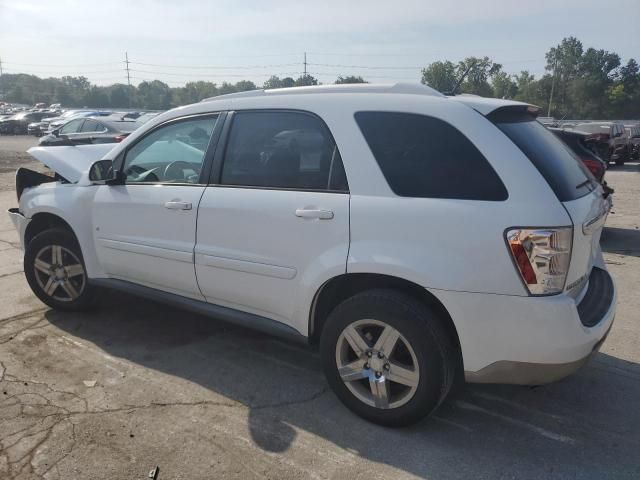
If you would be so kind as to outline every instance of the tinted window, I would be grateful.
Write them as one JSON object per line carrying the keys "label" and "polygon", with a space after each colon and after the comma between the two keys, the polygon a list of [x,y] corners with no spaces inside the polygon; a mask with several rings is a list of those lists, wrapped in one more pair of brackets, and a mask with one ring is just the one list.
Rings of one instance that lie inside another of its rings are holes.
{"label": "tinted window", "polygon": [[82,132],[92,132],[99,131],[103,130],[103,128],[97,121],[89,119],[87,119],[82,126],[81,131]]}
{"label": "tinted window", "polygon": [[346,191],[347,187],[342,162],[337,148],[324,124],[317,118],[308,114],[292,112],[239,112],[234,117],[222,171],[221,184],[281,188]]}
{"label": "tinted window", "polygon": [[489,116],[499,129],[509,137],[531,161],[544,177],[560,201],[565,202],[581,197],[593,190],[594,186],[589,175],[585,171],[582,163],[574,153],[560,140],[531,116],[524,113],[504,111],[497,111]]}
{"label": "tinted window", "polygon": [[403,113],[381,112],[358,112],[354,116],[368,144],[390,187],[399,196],[503,201],[508,197],[507,191],[496,173],[481,153],[460,131],[444,121],[423,115]]}
{"label": "tinted window", "polygon": [[109,121],[103,121],[103,125],[104,124],[110,128],[115,131],[122,132],[132,132],[140,125],[135,122],[131,121],[115,121],[117,122]]}
{"label": "tinted window", "polygon": [[76,133],[78,132],[81,126],[81,125],[84,121],[84,119],[74,119],[76,120],[72,120],[67,123],[61,128],[59,133],[63,134]]}
{"label": "tinted window", "polygon": [[123,171],[126,176],[126,183],[199,183],[201,171],[205,155],[216,122],[218,117],[208,117],[181,121],[161,127],[153,131],[128,150],[124,159]]}

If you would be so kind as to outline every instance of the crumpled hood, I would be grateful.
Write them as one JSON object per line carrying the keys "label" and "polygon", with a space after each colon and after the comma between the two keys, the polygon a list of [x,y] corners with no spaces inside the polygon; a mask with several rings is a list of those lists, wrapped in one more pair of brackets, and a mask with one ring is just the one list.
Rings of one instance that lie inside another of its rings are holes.
{"label": "crumpled hood", "polygon": [[88,171],[91,165],[96,161],[105,158],[110,151],[114,148],[114,144],[98,144],[94,145],[60,146],[37,147],[33,147],[26,152],[71,183],[77,183]]}

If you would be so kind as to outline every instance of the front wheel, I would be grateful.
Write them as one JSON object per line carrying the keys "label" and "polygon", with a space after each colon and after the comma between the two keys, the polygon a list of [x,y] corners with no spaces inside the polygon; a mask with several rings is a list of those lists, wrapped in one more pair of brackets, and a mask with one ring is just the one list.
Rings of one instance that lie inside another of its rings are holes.
{"label": "front wheel", "polygon": [[390,290],[373,290],[358,294],[344,301],[331,313],[322,332],[320,348],[324,370],[329,384],[343,403],[355,413],[375,423],[394,427],[412,424],[429,414],[445,399],[453,383],[456,364],[456,354],[442,322],[428,307],[409,296]]}
{"label": "front wheel", "polygon": [[62,310],[81,310],[90,306],[92,298],[92,289],[88,282],[85,266],[80,248],[74,236],[66,230],[60,229],[51,229],[40,233],[33,238],[26,247],[24,259],[24,270],[26,278],[33,292],[39,299],[52,308]]}

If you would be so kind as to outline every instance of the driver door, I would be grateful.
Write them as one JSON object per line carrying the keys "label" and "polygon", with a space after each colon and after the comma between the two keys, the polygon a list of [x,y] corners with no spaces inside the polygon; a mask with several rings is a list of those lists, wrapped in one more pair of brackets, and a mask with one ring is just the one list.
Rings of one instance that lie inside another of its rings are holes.
{"label": "driver door", "polygon": [[123,157],[115,165],[124,175],[124,185],[98,185],[93,207],[93,232],[98,258],[104,271],[109,277],[132,282],[192,298],[203,299],[197,285],[194,268],[194,255],[197,209],[207,181],[213,153],[222,123],[221,114],[183,118],[160,125],[139,139],[126,150]]}

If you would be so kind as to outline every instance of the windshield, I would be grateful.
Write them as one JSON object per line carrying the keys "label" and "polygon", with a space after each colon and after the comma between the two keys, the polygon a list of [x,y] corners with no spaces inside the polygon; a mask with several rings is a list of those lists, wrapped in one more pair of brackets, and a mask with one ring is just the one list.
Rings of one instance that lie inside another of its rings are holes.
{"label": "windshield", "polygon": [[568,146],[545,127],[528,114],[519,112],[497,111],[488,116],[490,120],[518,146],[540,172],[546,180],[560,201],[564,202],[574,200],[587,194],[595,188],[595,182],[575,153]]}

